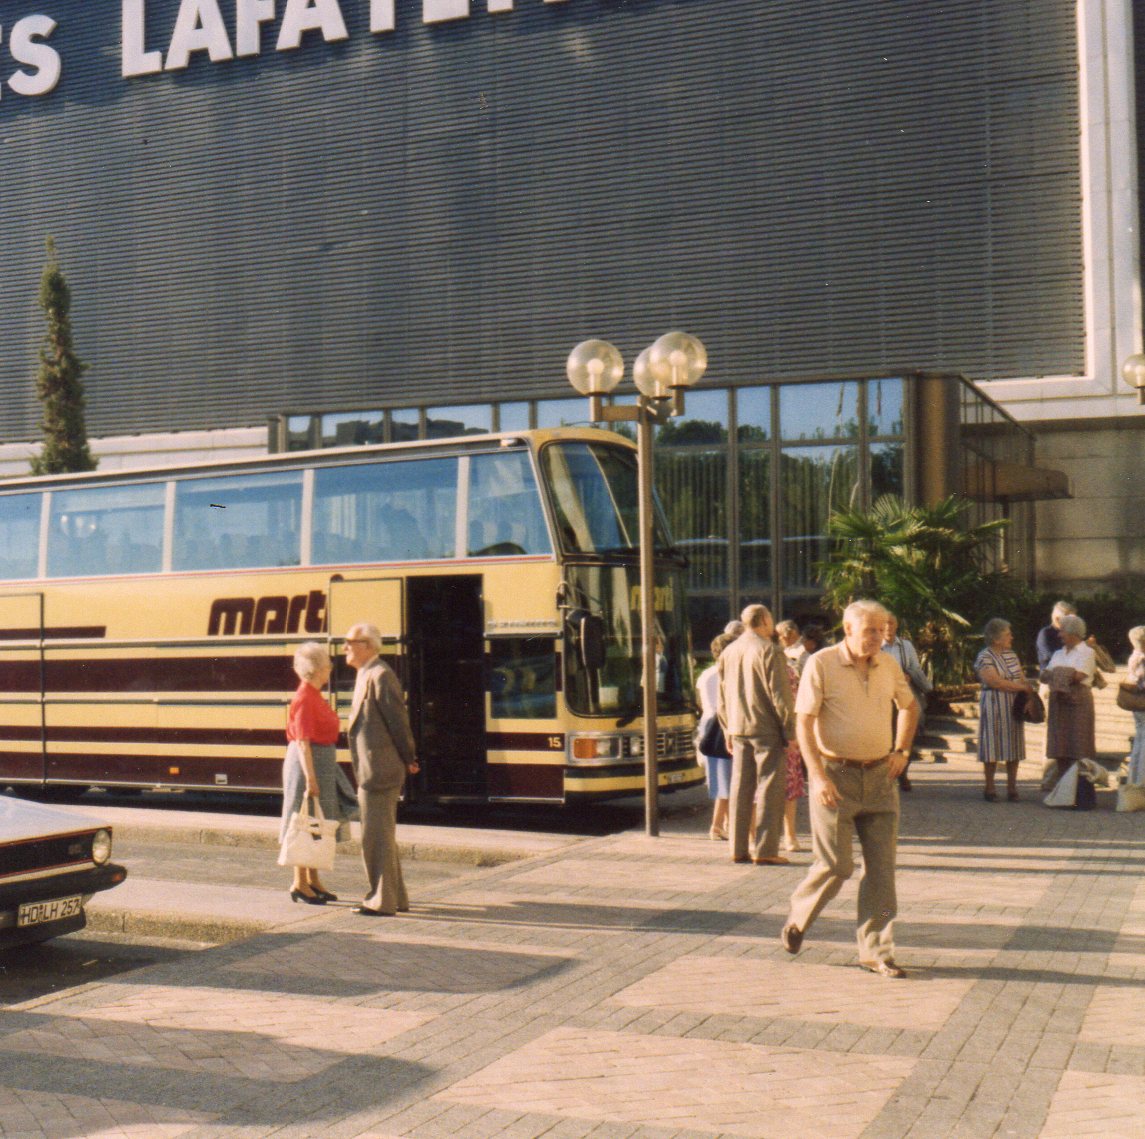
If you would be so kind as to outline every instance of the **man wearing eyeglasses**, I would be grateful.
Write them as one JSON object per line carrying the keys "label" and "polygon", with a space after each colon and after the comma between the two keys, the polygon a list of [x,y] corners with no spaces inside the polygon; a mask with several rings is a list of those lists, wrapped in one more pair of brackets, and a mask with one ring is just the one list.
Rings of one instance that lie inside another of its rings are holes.
{"label": "man wearing eyeglasses", "polygon": [[357,783],[361,820],[362,857],[368,884],[364,899],[353,911],[367,917],[389,916],[409,910],[409,902],[402,876],[396,833],[397,808],[405,777],[420,771],[401,686],[394,672],[381,659],[381,633],[373,624],[355,624],[345,636],[346,663],[358,671],[347,729],[348,740]]}

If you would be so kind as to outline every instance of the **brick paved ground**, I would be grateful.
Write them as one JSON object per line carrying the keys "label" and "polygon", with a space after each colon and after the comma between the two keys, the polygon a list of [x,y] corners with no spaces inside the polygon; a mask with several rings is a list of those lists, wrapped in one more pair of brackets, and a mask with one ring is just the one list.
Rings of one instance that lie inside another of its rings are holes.
{"label": "brick paved ground", "polygon": [[777,940],[788,897],[810,859],[803,853],[789,869],[734,866],[724,844],[709,842],[701,814],[654,841],[635,834],[592,840],[520,863],[471,872],[415,899],[412,915],[374,924],[332,907],[290,927],[53,998],[13,1007],[0,1021],[0,1136],[485,1137],[688,1139],[717,1135],[766,1137],[1143,1136],[1145,1092],[1145,815],[1115,815],[1107,792],[1093,813],[1049,811],[1037,801],[1031,763],[1020,804],[982,802],[977,764],[968,758],[912,770],[916,790],[904,799],[897,957],[911,971],[907,981],[885,981],[855,968],[853,884],[830,906],[796,959],[784,954]]}

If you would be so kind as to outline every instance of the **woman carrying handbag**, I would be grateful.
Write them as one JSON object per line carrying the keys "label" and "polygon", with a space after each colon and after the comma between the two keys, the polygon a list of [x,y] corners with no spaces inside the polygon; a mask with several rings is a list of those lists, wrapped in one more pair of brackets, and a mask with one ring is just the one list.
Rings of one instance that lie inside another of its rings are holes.
{"label": "woman carrying handbag", "polygon": [[[335,748],[340,732],[340,720],[322,694],[332,672],[332,662],[325,647],[315,642],[306,642],[294,654],[293,668],[301,681],[289,707],[286,733],[288,744],[283,770],[284,793],[280,843],[285,843],[293,814],[302,813],[304,798],[308,800],[306,814],[321,815],[338,823],[336,839],[348,838],[348,820],[356,803],[352,788],[336,763]],[[338,898],[321,884],[318,868],[293,863],[293,880],[289,894],[294,901],[317,906]]]}

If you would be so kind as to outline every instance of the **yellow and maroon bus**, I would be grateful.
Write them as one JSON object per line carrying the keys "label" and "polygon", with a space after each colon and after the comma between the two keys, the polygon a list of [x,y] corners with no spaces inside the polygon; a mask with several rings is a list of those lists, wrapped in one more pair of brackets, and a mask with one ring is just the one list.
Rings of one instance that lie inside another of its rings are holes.
{"label": "yellow and maroon bus", "polygon": [[[318,639],[340,657],[341,638],[353,623],[369,620],[384,632],[384,654],[405,684],[422,769],[406,793],[413,800],[556,803],[637,793],[643,785],[641,641],[635,448],[614,433],[593,429],[561,429],[309,452],[155,469],[0,480],[0,783],[17,789],[144,788],[279,790],[286,707],[296,684],[290,660],[298,643]],[[667,790],[696,784],[703,777],[692,752],[693,689],[682,583],[684,564],[658,518],[656,588],[659,784]],[[343,663],[336,669],[331,698],[344,716],[354,679]]]}

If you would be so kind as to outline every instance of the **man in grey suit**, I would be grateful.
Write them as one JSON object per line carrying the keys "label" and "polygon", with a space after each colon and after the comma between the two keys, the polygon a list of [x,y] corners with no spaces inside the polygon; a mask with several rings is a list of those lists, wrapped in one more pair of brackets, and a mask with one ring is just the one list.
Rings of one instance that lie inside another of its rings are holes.
{"label": "man in grey suit", "polygon": [[[785,741],[794,738],[794,706],[784,654],[771,638],[774,628],[771,615],[765,605],[749,605],[741,615],[746,630],[720,653],[717,663],[719,678],[718,716],[733,761],[729,796],[731,853],[734,862],[753,862],[758,865],[784,865],[789,861],[778,853],[784,813],[786,782]],[[753,805],[757,786],[761,789],[758,837],[750,834]]]}
{"label": "man in grey suit", "polygon": [[403,880],[396,837],[397,806],[406,775],[418,773],[419,768],[401,686],[393,671],[380,659],[381,633],[371,624],[355,624],[345,636],[346,662],[357,671],[354,695],[346,730],[357,784],[361,819],[362,857],[368,883],[366,895],[354,912],[370,917],[389,916],[410,909]]}

